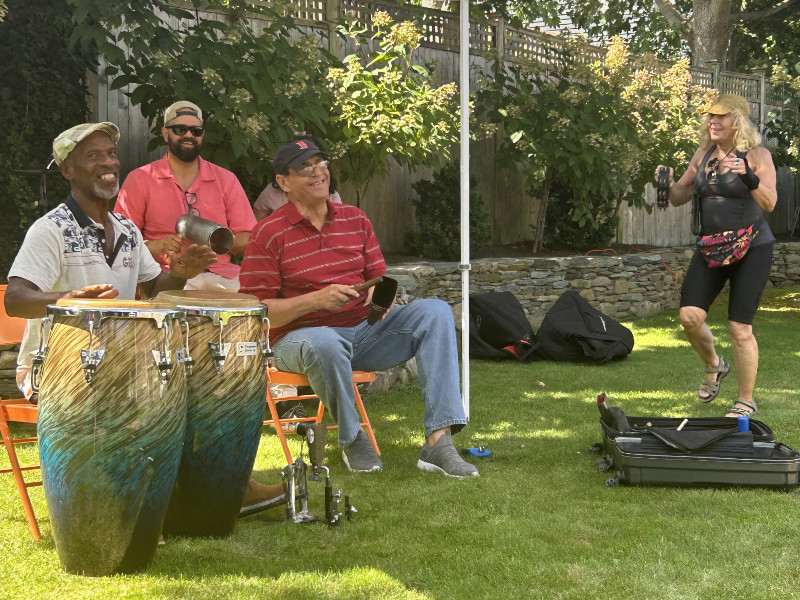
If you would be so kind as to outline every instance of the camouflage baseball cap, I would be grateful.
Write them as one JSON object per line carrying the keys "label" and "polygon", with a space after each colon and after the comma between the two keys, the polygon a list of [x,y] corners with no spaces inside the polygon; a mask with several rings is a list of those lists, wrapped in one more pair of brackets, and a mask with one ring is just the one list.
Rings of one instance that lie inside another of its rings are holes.
{"label": "camouflage baseball cap", "polygon": [[114,124],[110,122],[101,122],[99,123],[84,123],[73,127],[64,131],[55,138],[53,142],[53,156],[56,164],[60,166],[61,164],[77,145],[77,144],[96,131],[102,131],[109,135],[114,142],[118,141],[120,134],[118,127]]}

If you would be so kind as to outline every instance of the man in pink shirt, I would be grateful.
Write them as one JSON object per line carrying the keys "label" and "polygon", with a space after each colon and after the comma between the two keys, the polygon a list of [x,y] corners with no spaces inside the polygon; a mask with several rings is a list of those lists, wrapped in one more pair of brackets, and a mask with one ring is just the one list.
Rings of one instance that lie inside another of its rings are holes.
{"label": "man in pink shirt", "polygon": [[[168,270],[167,253],[180,251],[188,242],[176,233],[176,223],[181,216],[190,213],[228,228],[234,233],[234,243],[230,254],[243,254],[256,219],[242,186],[233,173],[200,157],[204,132],[202,110],[189,101],[180,101],[171,105],[165,112],[162,135],[168,147],[166,155],[161,159],[132,171],[125,180],[119,193],[115,210],[132,220],[142,232],[147,247],[164,270]],[[221,290],[226,289],[237,291],[239,287],[239,266],[232,263],[228,254],[224,254],[205,272],[187,282],[185,289]]]}
{"label": "man in pink shirt", "polygon": [[[132,220],[141,231],[149,251],[164,270],[169,270],[167,252],[178,252],[190,243],[176,233],[176,223],[181,216],[190,213],[228,228],[234,233],[233,254],[243,254],[256,220],[252,208],[238,179],[232,172],[200,158],[204,131],[202,110],[189,101],[177,101],[165,111],[162,135],[168,147],[166,155],[161,159],[137,169],[128,174],[119,192],[115,210]],[[228,254],[217,256],[217,261],[204,272],[186,282],[185,290],[239,290],[239,266],[232,263]],[[280,504],[284,498],[282,484],[266,485],[250,478],[243,502],[243,514],[249,514]]]}

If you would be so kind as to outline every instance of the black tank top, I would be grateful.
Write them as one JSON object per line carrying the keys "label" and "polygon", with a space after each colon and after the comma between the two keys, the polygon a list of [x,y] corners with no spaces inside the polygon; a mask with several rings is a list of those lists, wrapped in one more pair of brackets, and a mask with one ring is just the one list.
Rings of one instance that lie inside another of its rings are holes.
{"label": "black tank top", "polygon": [[[737,174],[732,172],[718,173],[715,184],[708,180],[708,162],[718,147],[714,145],[705,155],[695,178],[694,185],[700,199],[701,229],[700,235],[706,235],[745,228],[757,222],[758,235],[753,239],[752,245],[760,245],[773,242],[775,238],[763,217],[763,211],[754,199],[750,191]],[[742,158],[747,154],[736,151],[736,156]]]}

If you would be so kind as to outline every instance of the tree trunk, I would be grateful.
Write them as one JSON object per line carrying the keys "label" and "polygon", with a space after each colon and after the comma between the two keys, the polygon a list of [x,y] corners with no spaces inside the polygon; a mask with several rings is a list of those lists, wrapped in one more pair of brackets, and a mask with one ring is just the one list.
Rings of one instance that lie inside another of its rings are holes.
{"label": "tree trunk", "polygon": [[541,190],[541,197],[539,209],[537,214],[537,218],[535,230],[535,236],[533,248],[533,254],[538,254],[541,250],[543,246],[544,229],[546,217],[547,207],[549,199],[550,178],[546,175]]}
{"label": "tree trunk", "polygon": [[721,66],[725,68],[726,53],[730,42],[732,24],[731,20],[732,0],[694,0],[689,43],[691,50],[692,66],[705,67],[708,61],[720,61]]}

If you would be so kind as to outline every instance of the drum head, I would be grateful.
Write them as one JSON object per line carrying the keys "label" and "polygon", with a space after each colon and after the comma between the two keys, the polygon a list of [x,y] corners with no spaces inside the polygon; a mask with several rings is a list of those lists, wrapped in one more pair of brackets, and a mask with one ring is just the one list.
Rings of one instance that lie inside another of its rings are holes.
{"label": "drum head", "polygon": [[169,310],[176,310],[176,306],[174,302],[168,300],[162,299],[154,301],[143,301],[119,299],[71,298],[61,298],[56,302],[56,306],[71,307],[90,310],[117,309],[129,309],[146,311]]}
{"label": "drum head", "polygon": [[252,295],[225,291],[199,290],[167,290],[159,293],[155,300],[170,303],[181,306],[247,308],[260,307],[261,303],[257,297]]}

